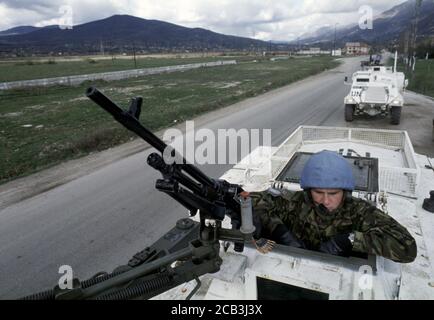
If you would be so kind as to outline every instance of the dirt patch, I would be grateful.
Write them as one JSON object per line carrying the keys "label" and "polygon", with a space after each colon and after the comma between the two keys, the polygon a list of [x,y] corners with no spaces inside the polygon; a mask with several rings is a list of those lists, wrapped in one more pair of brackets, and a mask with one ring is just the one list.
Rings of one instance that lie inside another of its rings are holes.
{"label": "dirt patch", "polygon": [[68,102],[84,101],[88,101],[88,98],[86,97],[79,97],[75,98],[68,100]]}
{"label": "dirt patch", "polygon": [[13,113],[8,113],[1,115],[0,116],[1,117],[6,117],[4,118],[13,117],[17,117],[22,115],[24,113],[22,112],[11,112]]}
{"label": "dirt patch", "polygon": [[242,83],[237,81],[235,82],[233,82],[227,83],[222,86],[221,86],[217,88],[223,89],[235,87],[240,85]]}
{"label": "dirt patch", "polygon": [[164,85],[164,88],[171,88],[178,85],[178,83],[168,83]]}
{"label": "dirt patch", "polygon": [[238,86],[243,83],[240,81],[234,81],[232,82],[213,82],[203,83],[202,86],[204,86],[217,89],[224,89],[233,88]]}
{"label": "dirt patch", "polygon": [[43,105],[35,105],[31,106],[25,107],[25,109],[34,110],[40,110],[46,107]]}
{"label": "dirt patch", "polygon": [[[113,88],[110,90],[117,92],[117,93],[128,94],[136,91],[140,91],[153,89],[153,86],[147,85],[141,85],[139,86],[134,86],[123,88]],[[86,97],[85,99],[87,99]]]}
{"label": "dirt patch", "polygon": [[187,100],[195,97],[198,95],[191,95],[183,97],[176,99],[170,100],[171,102],[178,103],[184,100]]}

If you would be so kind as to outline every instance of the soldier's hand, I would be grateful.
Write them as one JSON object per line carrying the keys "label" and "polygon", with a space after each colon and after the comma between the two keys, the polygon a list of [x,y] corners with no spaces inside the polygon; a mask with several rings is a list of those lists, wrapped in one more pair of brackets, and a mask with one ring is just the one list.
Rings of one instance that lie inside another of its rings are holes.
{"label": "soldier's hand", "polygon": [[344,256],[349,256],[352,250],[353,246],[353,245],[350,239],[350,234],[348,233],[346,234],[339,234],[333,237],[333,238],[326,242],[321,243],[320,247],[320,251],[323,252],[335,255]]}
{"label": "soldier's hand", "polygon": [[299,248],[305,248],[305,246],[302,241],[297,239],[289,230],[285,225],[281,224],[279,224],[274,230],[272,235],[272,239],[276,241],[279,244],[296,247]]}

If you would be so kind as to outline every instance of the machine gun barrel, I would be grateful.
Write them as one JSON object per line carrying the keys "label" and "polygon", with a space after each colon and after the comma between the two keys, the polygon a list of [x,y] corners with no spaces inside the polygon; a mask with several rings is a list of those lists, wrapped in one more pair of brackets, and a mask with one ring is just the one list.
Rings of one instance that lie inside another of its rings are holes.
{"label": "machine gun barrel", "polygon": [[[162,174],[164,178],[157,181],[156,188],[160,191],[164,192],[187,208],[193,217],[199,211],[202,215],[204,219],[212,219],[223,220],[226,214],[230,217],[233,227],[236,228],[241,224],[240,211],[240,206],[238,198],[238,194],[243,191],[241,186],[229,183],[223,180],[215,180],[208,177],[192,164],[188,163],[185,158],[178,154],[176,150],[157,137],[140,123],[139,119],[142,101],[140,97],[132,99],[129,110],[124,110],[117,105],[97,89],[93,87],[86,89],[86,96],[112,115],[116,120],[128,129],[135,133],[159,151],[161,154],[151,154],[148,158],[148,164]],[[170,155],[175,162],[169,164],[165,157],[166,155]],[[180,187],[179,185],[183,185],[186,189]]]}
{"label": "machine gun barrel", "polygon": [[95,296],[109,289],[131,281],[149,273],[157,269],[167,265],[175,261],[184,259],[192,256],[192,251],[190,248],[186,248],[179,251],[166,256],[162,257],[155,261],[150,262],[120,274],[101,283],[99,283],[89,288],[83,290],[82,298],[84,299]]}
{"label": "machine gun barrel", "polygon": [[[95,87],[89,87],[86,91],[86,96],[112,115],[117,121],[131,131],[135,133],[163,154],[166,148],[171,148],[163,141],[156,136],[150,131],[144,127],[132,113],[125,111],[108,98]],[[186,162],[185,158],[181,157],[182,161],[181,167],[192,177],[205,186],[215,189],[216,187],[216,183],[196,167]],[[173,149],[174,152],[177,152]]]}
{"label": "machine gun barrel", "polygon": [[91,87],[86,90],[86,96],[112,115],[115,119],[123,125],[130,130],[134,132],[142,138],[159,151],[163,153],[167,145],[152,133],[140,124],[139,121],[130,114],[121,108],[102,93],[95,87]]}

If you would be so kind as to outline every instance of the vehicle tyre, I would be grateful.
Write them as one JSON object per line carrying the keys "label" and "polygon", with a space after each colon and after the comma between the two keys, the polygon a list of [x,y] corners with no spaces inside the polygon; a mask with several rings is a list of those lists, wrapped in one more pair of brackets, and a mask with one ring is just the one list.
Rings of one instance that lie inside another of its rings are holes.
{"label": "vehicle tyre", "polygon": [[392,106],[391,109],[391,124],[395,125],[399,125],[400,124],[400,120],[402,107],[398,106]]}
{"label": "vehicle tyre", "polygon": [[354,105],[345,104],[345,119],[347,122],[351,122],[353,121],[354,109]]}

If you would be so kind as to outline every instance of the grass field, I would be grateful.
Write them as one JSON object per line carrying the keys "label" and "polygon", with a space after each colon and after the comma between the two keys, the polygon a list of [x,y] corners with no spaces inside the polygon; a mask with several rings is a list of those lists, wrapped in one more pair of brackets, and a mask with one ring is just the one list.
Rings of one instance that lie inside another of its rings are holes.
{"label": "grass field", "polygon": [[94,85],[120,105],[126,106],[132,96],[142,96],[144,100],[141,121],[145,126],[153,131],[190,119],[202,113],[219,108],[282,86],[338,65],[331,57],[318,57],[283,60],[272,62],[267,60],[213,68],[204,68],[182,72],[163,74],[111,82],[102,81],[85,83],[77,87],[64,87],[36,88],[21,90],[0,91],[0,168],[0,183],[16,178],[59,163],[67,159],[78,158],[91,152],[105,149],[130,140],[133,136],[99,107],[84,96],[85,89],[90,85]]}
{"label": "grass field", "polygon": [[413,73],[406,70],[403,64],[398,65],[398,71],[405,72],[406,74],[406,78],[409,79],[409,84],[408,89],[428,96],[434,97],[434,60],[433,59],[429,60],[418,60],[416,63],[415,72]]}
{"label": "grass field", "polygon": [[[23,80],[27,80],[74,75],[107,72],[125,70],[167,66],[185,64],[223,60],[227,60],[231,58],[221,57],[191,58],[184,58],[180,59],[172,58],[142,58],[136,59],[136,65],[134,62],[133,57],[126,59],[110,59],[100,60],[89,58],[79,61],[63,61],[49,60],[45,61],[33,60],[26,60],[11,62],[0,62],[0,82],[7,82]],[[243,59],[249,59],[249,57],[243,57]],[[251,56],[249,60],[254,60]]]}

